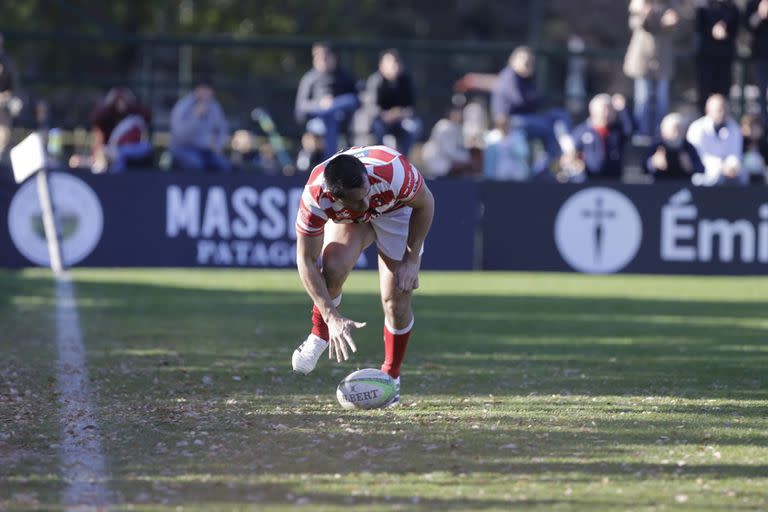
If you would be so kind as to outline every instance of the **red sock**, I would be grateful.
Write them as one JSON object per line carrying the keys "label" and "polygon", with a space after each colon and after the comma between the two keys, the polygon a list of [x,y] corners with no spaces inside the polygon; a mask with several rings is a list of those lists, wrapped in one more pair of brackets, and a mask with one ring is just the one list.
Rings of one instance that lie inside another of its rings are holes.
{"label": "red sock", "polygon": [[385,324],[384,331],[384,340],[385,356],[381,371],[388,373],[391,377],[396,378],[400,376],[400,368],[403,361],[407,346],[413,326],[413,319],[407,328],[391,331]]}
{"label": "red sock", "polygon": [[312,328],[311,332],[316,336],[328,342],[329,336],[328,327],[321,314],[317,306],[313,305],[312,314]]}
{"label": "red sock", "polygon": [[[317,306],[313,305],[312,314],[312,328],[311,333],[327,342],[329,338],[328,327],[321,314]],[[340,305],[342,296],[340,295],[331,302],[337,307]]]}

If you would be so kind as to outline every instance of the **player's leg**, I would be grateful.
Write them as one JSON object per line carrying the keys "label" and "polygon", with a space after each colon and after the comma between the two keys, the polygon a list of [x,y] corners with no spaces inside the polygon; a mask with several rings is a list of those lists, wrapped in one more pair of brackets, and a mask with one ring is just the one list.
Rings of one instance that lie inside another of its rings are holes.
{"label": "player's leg", "polygon": [[382,306],[384,313],[384,340],[385,348],[384,361],[381,369],[394,378],[398,378],[411,332],[414,322],[414,318],[411,305],[412,291],[403,292],[397,290],[394,273],[398,262],[380,253],[379,258],[379,270]]}
{"label": "player's leg", "polygon": [[[374,240],[374,232],[369,224],[342,224],[328,223],[325,230],[323,251],[319,265],[330,295],[337,308],[340,304],[343,285],[355,265],[361,254]],[[313,305],[312,314],[312,329],[310,334],[300,347],[295,350],[292,358],[292,362],[294,371],[306,374],[313,370],[319,358],[328,346],[328,328],[318,308]]]}
{"label": "player's leg", "polygon": [[379,268],[381,297],[385,320],[383,332],[384,344],[384,359],[381,369],[395,379],[398,390],[396,397],[391,405],[399,404],[400,368],[404,358],[414,321],[411,305],[412,292],[401,292],[397,290],[395,279],[395,270],[405,251],[411,212],[410,208],[405,208],[391,214],[387,214],[373,220],[372,224],[376,234],[376,241],[379,254]]}
{"label": "player's leg", "polygon": [[397,290],[394,272],[398,262],[380,252],[378,257],[382,306],[384,311],[384,326],[383,330],[384,350],[384,359],[380,369],[395,379],[397,391],[395,396],[388,406],[398,405],[400,401],[400,372],[414,323],[414,317],[411,305],[412,291],[403,292]]}

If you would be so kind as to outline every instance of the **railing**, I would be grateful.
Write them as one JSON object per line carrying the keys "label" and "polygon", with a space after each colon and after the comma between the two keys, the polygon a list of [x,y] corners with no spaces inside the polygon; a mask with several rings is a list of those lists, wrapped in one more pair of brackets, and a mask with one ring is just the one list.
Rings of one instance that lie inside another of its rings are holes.
{"label": "railing", "polygon": [[[89,113],[104,91],[111,86],[124,85],[131,87],[155,113],[154,126],[159,131],[167,130],[168,114],[176,99],[199,77],[212,78],[233,128],[252,126],[248,113],[256,106],[267,108],[273,115],[280,131],[290,138],[297,138],[302,130],[293,119],[294,96],[300,77],[311,65],[309,48],[315,39],[307,37],[237,37],[222,35],[183,36],[73,33],[60,32],[50,33],[0,29],[5,34],[7,51],[16,59],[25,89],[31,97],[49,100],[54,124],[67,128],[87,126]],[[414,78],[417,94],[417,109],[428,128],[441,116],[451,101],[455,81],[467,72],[496,72],[504,66],[511,50],[522,41],[473,42],[400,40],[330,40],[338,50],[341,63],[362,80],[375,70],[378,54],[384,48],[395,47],[402,52]],[[631,81],[620,73],[624,49],[586,49],[576,52],[560,47],[537,47],[539,85],[552,105],[570,104],[578,118],[583,112],[587,97],[605,90],[631,92]],[[678,72],[673,83],[673,101],[690,104],[695,98],[693,59],[688,52],[678,55]],[[735,85],[731,94],[736,100],[736,114],[749,110],[757,93],[747,88],[748,59],[741,55],[735,65]],[[567,89],[565,85],[574,59],[581,59],[586,87],[580,90]],[[23,126],[34,122],[29,116],[16,123]]]}

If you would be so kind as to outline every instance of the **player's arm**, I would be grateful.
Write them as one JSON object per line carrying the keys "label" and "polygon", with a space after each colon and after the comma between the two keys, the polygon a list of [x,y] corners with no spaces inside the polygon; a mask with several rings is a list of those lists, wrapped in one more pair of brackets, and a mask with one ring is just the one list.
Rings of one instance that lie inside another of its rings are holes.
{"label": "player's arm", "polygon": [[326,283],[317,264],[323,245],[323,236],[307,236],[300,233],[297,236],[297,265],[300,278],[305,289],[315,305],[318,307],[324,319],[334,314],[337,314],[336,309],[333,305]]}
{"label": "player's arm", "polygon": [[351,329],[365,327],[365,322],[356,322],[341,316],[334,305],[325,281],[317,264],[323,245],[323,236],[308,236],[297,233],[297,265],[300,278],[305,289],[312,300],[319,310],[329,329],[329,358],[333,358],[334,353],[338,362],[349,358],[348,347],[355,353],[356,347],[351,335]]}
{"label": "player's arm", "polygon": [[433,196],[426,183],[423,183],[421,188],[407,205],[412,208],[412,213],[410,218],[409,229],[405,253],[400,265],[395,273],[396,284],[399,290],[405,292],[418,288],[418,274],[421,260],[420,253],[432,223],[435,208]]}

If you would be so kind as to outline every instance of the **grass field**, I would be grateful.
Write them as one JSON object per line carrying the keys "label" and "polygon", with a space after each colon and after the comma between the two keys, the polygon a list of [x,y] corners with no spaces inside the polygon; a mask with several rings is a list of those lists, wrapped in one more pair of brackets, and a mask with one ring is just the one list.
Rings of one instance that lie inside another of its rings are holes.
{"label": "grass field", "polygon": [[[335,386],[347,372],[381,363],[382,341],[376,273],[355,273],[345,289],[343,312],[353,319],[370,322],[357,336],[359,352],[343,366],[324,360],[311,376],[295,376],[290,371],[290,354],[307,333],[309,303],[294,272],[169,270],[78,270],[73,274],[112,498],[118,509],[280,510],[302,505],[308,510],[575,510],[765,510],[768,506],[768,278],[589,277],[576,275],[485,273],[424,273],[415,303],[416,325],[403,374],[403,408],[383,411],[345,412],[335,403]],[[63,486],[58,450],[62,436],[56,392],[55,307],[54,284],[46,271],[0,272],[0,509],[59,508]]]}

